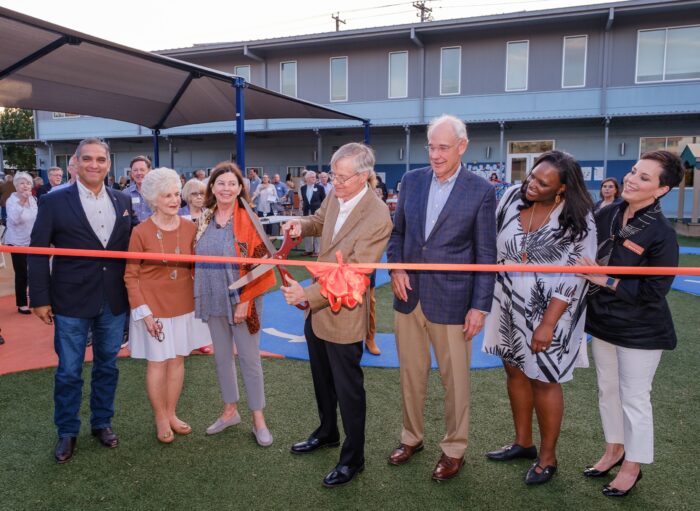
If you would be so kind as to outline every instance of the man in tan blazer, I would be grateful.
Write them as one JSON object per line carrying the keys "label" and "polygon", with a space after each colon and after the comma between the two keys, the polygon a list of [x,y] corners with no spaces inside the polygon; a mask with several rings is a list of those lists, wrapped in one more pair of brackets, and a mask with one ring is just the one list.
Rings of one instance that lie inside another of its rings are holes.
{"label": "man in tan blazer", "polygon": [[[310,453],[322,447],[337,447],[339,443],[336,409],[338,404],[346,437],[341,451],[339,463],[323,480],[325,487],[336,487],[350,482],[364,467],[364,449],[366,404],[362,370],[360,365],[369,319],[369,288],[365,293],[362,303],[351,309],[344,305],[337,313],[331,310],[328,300],[321,295],[318,282],[303,289],[296,281],[290,281],[289,286],[281,288],[287,302],[292,305],[305,301],[310,304],[306,314],[305,333],[310,359],[310,364],[321,424],[306,440],[293,445],[291,451],[296,454]],[[288,222],[283,228],[293,236],[321,236],[318,262],[336,262],[336,252],[340,250],[346,263],[375,263],[379,261],[390,236],[392,225],[388,208],[370,189],[374,178],[374,155],[369,146],[351,142],[338,149],[331,159],[334,188],[314,215]]]}

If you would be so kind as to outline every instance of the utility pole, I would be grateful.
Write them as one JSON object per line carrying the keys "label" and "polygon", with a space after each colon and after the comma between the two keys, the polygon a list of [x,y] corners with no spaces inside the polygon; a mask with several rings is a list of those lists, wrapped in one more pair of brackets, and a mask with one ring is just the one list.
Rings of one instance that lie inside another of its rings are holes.
{"label": "utility pole", "polygon": [[346,24],[346,22],[345,20],[341,20],[339,16],[339,12],[338,11],[335,15],[331,15],[331,16],[335,21],[336,32],[338,32],[340,29],[340,24]]}
{"label": "utility pole", "polygon": [[416,1],[412,3],[412,6],[420,11],[420,12],[416,14],[420,19],[421,23],[424,22],[433,20],[432,15],[432,8],[426,7],[426,0]]}

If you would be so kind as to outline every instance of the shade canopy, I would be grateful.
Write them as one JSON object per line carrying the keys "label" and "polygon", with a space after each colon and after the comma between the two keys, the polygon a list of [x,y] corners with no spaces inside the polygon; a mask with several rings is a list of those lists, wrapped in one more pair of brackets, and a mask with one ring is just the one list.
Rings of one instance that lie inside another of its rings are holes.
{"label": "shade canopy", "polygon": [[[0,106],[73,113],[126,121],[153,129],[162,129],[185,125],[232,120],[236,118],[237,107],[234,87],[234,75],[171,58],[123,46],[78,32],[0,7]],[[245,88],[245,119],[314,118],[365,121],[361,118],[246,83]]]}

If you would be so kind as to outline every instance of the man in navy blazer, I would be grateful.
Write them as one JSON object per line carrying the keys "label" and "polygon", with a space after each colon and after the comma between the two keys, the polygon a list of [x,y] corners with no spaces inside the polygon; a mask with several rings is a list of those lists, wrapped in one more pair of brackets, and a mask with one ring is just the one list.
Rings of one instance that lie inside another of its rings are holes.
{"label": "man in navy blazer", "polygon": [[[47,324],[55,324],[54,342],[59,361],[55,376],[54,396],[55,410],[54,418],[59,438],[54,454],[59,464],[71,460],[80,428],[79,412],[82,396],[82,371],[89,327],[93,329],[93,362],[90,400],[92,433],[105,447],[116,447],[119,439],[112,430],[113,405],[118,378],[117,357],[122,339],[125,316],[129,309],[124,280],[125,259],[56,256],[50,264],[48,256],[29,256],[29,288],[31,305],[35,314]],[[75,184],[42,196],[31,237],[31,246],[76,249],[127,251],[131,228],[137,222],[128,196],[105,186],[104,179],[111,165],[109,147],[100,139],[90,138],[80,142],[77,149],[78,178]]]}
{"label": "man in navy blazer", "polygon": [[[302,208],[303,216],[307,216],[314,215],[325,199],[326,195],[323,185],[317,182],[317,177],[316,172],[309,170],[303,174],[305,183],[300,189],[302,201]],[[306,255],[312,255],[316,258],[319,254],[320,244],[320,237],[306,237],[305,244]]]}
{"label": "man in navy blazer", "polygon": [[[431,362],[430,347],[432,343],[445,391],[445,435],[441,442],[442,455],[432,474],[433,479],[440,481],[455,477],[464,463],[464,455],[467,445],[470,400],[469,379],[471,339],[482,330],[485,316],[491,309],[495,277],[492,273],[441,271],[415,271],[393,270],[390,275],[394,294],[395,323],[403,403],[403,425],[400,444],[390,455],[389,462],[397,466],[408,462],[413,454],[423,449],[423,411]],[[388,262],[395,263],[496,264],[495,194],[492,186],[485,180],[466,170],[460,161],[468,145],[465,123],[454,117],[445,115],[433,120],[428,127],[428,147],[430,166],[406,173],[402,179],[393,230],[388,247]]]}

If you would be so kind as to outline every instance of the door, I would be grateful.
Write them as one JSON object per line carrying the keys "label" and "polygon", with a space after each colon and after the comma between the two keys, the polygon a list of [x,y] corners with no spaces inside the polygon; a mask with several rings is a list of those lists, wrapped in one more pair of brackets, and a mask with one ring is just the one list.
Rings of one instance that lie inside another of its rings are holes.
{"label": "door", "polygon": [[554,140],[542,140],[540,141],[521,141],[508,143],[508,152],[506,172],[506,181],[514,184],[518,184],[523,182],[532,168],[535,160],[544,152],[554,149]]}

